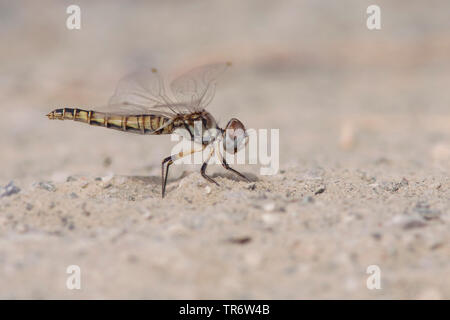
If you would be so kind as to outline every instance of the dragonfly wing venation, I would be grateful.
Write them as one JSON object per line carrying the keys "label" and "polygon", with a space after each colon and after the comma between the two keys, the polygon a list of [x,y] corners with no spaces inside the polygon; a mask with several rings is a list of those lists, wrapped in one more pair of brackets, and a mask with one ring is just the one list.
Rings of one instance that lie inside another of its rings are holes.
{"label": "dragonfly wing venation", "polygon": [[147,114],[160,113],[168,115],[174,115],[190,113],[197,111],[191,105],[185,102],[178,102],[174,99],[170,97],[165,88],[164,81],[156,69],[151,69],[145,68],[136,72],[130,74],[121,79],[118,84],[115,93],[110,99],[105,111],[109,108],[116,111],[125,112],[128,110],[134,113]]}
{"label": "dragonfly wing venation", "polygon": [[114,94],[110,99],[108,105],[124,104],[122,103],[139,105],[147,107],[158,105],[166,104],[164,96],[164,87],[161,78],[155,69],[145,68],[127,75],[120,80],[117,86]]}
{"label": "dragonfly wing venation", "polygon": [[136,115],[149,115],[162,116],[172,118],[176,115],[171,109],[168,105],[162,105],[150,107],[147,107],[139,105],[122,103],[123,104],[116,104],[104,106],[105,107],[94,108],[93,111],[100,112],[109,115],[127,116]]}
{"label": "dragonfly wing venation", "polygon": [[213,98],[215,93],[216,81],[225,71],[232,64],[228,62],[224,63],[211,64],[195,68],[182,75],[171,82],[170,86],[172,92],[177,100],[178,101],[187,103],[193,106],[196,110],[200,110],[206,108]]}
{"label": "dragonfly wing venation", "polygon": [[213,98],[216,82],[219,76],[229,67],[229,63],[207,65],[195,68],[175,79],[170,85],[172,98],[166,91],[164,82],[156,69],[149,69],[145,68],[126,76],[120,80],[115,92],[107,106],[90,110],[70,108],[57,109],[48,115],[50,119],[68,119],[125,131],[146,134],[165,134],[170,133],[178,127],[186,126],[186,118],[191,120],[202,114],[204,109]]}
{"label": "dragonfly wing venation", "polygon": [[214,96],[215,91],[216,81],[221,74],[225,71],[230,64],[228,63],[221,63],[207,65],[195,68],[183,74],[170,83],[171,93],[167,92],[164,81],[156,69],[145,68],[130,74],[121,79],[118,84],[114,94],[110,99],[107,107],[100,111],[112,114],[162,114],[167,116],[172,115],[188,114],[201,111],[210,103]]}

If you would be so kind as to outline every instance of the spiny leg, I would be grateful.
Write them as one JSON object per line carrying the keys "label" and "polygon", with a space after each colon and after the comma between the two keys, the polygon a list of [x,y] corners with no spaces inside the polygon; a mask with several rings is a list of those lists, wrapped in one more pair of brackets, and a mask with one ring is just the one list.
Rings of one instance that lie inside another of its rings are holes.
{"label": "spiny leg", "polygon": [[228,163],[226,161],[224,156],[222,159],[222,166],[227,170],[229,170],[242,178],[248,182],[251,182],[248,178],[236,170],[230,167]]}
{"label": "spiny leg", "polygon": [[[169,166],[173,163],[172,156],[169,156],[162,161],[162,198],[164,198],[168,174]],[[164,175],[164,166],[166,162],[168,162],[165,176]]]}
{"label": "spiny leg", "polygon": [[202,166],[201,169],[201,175],[208,181],[214,183],[218,186],[220,185],[213,179],[207,175],[206,174],[206,170],[208,163],[208,161],[205,161]]}
{"label": "spiny leg", "polygon": [[[185,153],[183,152],[179,152],[178,154],[165,158],[162,162],[162,168],[161,166],[162,172],[162,198],[164,198],[165,194],[166,187],[168,175],[169,167],[172,164],[177,160],[194,153],[204,150],[205,146],[204,147],[203,145],[201,150],[195,150],[193,147],[192,149]],[[168,163],[166,169],[166,173],[164,176],[164,166],[167,161]]]}
{"label": "spiny leg", "polygon": [[211,149],[211,150],[208,157],[204,163],[202,165],[201,169],[201,173],[202,177],[206,179],[206,180],[215,184],[218,186],[220,185],[213,179],[207,175],[206,174],[206,169],[209,161],[214,151],[214,149]]}

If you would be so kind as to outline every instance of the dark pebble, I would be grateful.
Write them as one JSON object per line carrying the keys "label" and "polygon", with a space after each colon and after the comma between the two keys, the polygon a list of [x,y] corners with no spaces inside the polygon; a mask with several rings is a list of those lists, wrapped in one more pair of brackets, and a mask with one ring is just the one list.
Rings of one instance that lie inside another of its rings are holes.
{"label": "dark pebble", "polygon": [[233,237],[228,239],[228,242],[235,244],[239,244],[241,245],[249,243],[252,240],[251,237],[247,236],[243,236],[241,237]]}
{"label": "dark pebble", "polygon": [[14,194],[18,193],[22,190],[21,189],[14,185],[13,181],[11,181],[4,187],[0,187],[0,198],[13,195]]}
{"label": "dark pebble", "polygon": [[325,186],[322,186],[320,187],[316,190],[314,194],[317,195],[325,192],[326,188]]}
{"label": "dark pebble", "polygon": [[413,221],[407,222],[403,227],[404,230],[408,230],[418,228],[425,227],[427,224],[421,221],[415,220]]}

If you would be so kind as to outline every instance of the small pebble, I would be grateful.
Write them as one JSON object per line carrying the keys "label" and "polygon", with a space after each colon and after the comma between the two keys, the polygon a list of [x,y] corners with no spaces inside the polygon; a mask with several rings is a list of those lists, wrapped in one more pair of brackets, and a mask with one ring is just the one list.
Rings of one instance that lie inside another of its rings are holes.
{"label": "small pebble", "polygon": [[85,181],[81,183],[80,187],[83,189],[85,189],[89,184],[89,182]]}
{"label": "small pebble", "polygon": [[314,201],[315,201],[313,196],[305,196],[302,200],[302,202],[303,204],[314,203]]}
{"label": "small pebble", "polygon": [[34,187],[46,190],[50,192],[52,192],[56,191],[56,187],[54,186],[52,182],[38,182],[33,184]]}
{"label": "small pebble", "polygon": [[114,177],[114,175],[115,174],[111,173],[107,175],[102,177],[101,180],[103,183],[107,183],[111,181]]}
{"label": "small pebble", "polygon": [[428,220],[439,218],[439,217],[441,214],[441,212],[437,210],[434,210],[430,209],[430,205],[428,203],[421,201],[419,201],[416,205],[414,209],[417,213],[425,219]]}
{"label": "small pebble", "polygon": [[205,188],[205,192],[206,194],[210,194],[211,192],[211,187],[210,186],[206,186]]}
{"label": "small pebble", "polygon": [[325,192],[326,188],[324,185],[322,185],[317,189],[316,190],[314,194],[317,195],[322,193]]}
{"label": "small pebble", "polygon": [[262,217],[263,222],[267,224],[268,225],[273,225],[279,222],[279,216],[275,214],[263,214]]}
{"label": "small pebble", "polygon": [[248,190],[252,190],[252,191],[256,189],[256,184],[254,183],[252,183],[248,185],[247,188]]}
{"label": "small pebble", "polygon": [[441,183],[436,183],[431,186],[432,188],[437,190],[441,189],[442,185]]}
{"label": "small pebble", "polygon": [[13,181],[11,181],[4,187],[0,187],[0,198],[13,195],[14,194],[18,193],[22,190],[21,189],[14,185]]}
{"label": "small pebble", "polygon": [[238,237],[230,237],[228,240],[228,242],[235,244],[246,244],[250,242],[251,242],[252,238],[248,236],[242,236]]}
{"label": "small pebble", "polygon": [[425,227],[426,225],[427,224],[423,222],[418,220],[413,220],[404,224],[403,227],[404,230],[408,230],[418,228]]}
{"label": "small pebble", "polygon": [[391,219],[390,224],[392,225],[396,225],[400,226],[405,230],[413,229],[416,228],[425,227],[427,224],[421,218],[413,217],[405,215],[396,215]]}
{"label": "small pebble", "polygon": [[361,170],[357,170],[357,172],[361,179],[366,182],[370,184],[372,184],[376,182],[376,177],[372,176],[369,176],[366,172]]}
{"label": "small pebble", "polygon": [[392,192],[392,193],[396,192],[403,186],[405,186],[400,182],[383,182],[381,185],[382,189],[386,190],[384,191]]}
{"label": "small pebble", "polygon": [[263,205],[263,209],[268,212],[271,212],[275,210],[276,206],[274,202],[268,202]]}

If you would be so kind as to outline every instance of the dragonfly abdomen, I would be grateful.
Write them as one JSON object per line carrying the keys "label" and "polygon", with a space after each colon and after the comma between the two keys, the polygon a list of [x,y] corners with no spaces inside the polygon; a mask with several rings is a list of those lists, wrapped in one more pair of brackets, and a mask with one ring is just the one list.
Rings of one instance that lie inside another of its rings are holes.
{"label": "dragonfly abdomen", "polygon": [[74,108],[62,108],[60,109],[56,109],[48,114],[47,115],[48,119],[71,120],[86,123],[91,125],[104,127],[121,131],[140,134],[152,134],[156,135],[163,134],[169,134],[173,132],[174,128],[173,124],[170,118],[158,115],[134,115],[126,116],[110,114],[89,110]]}

